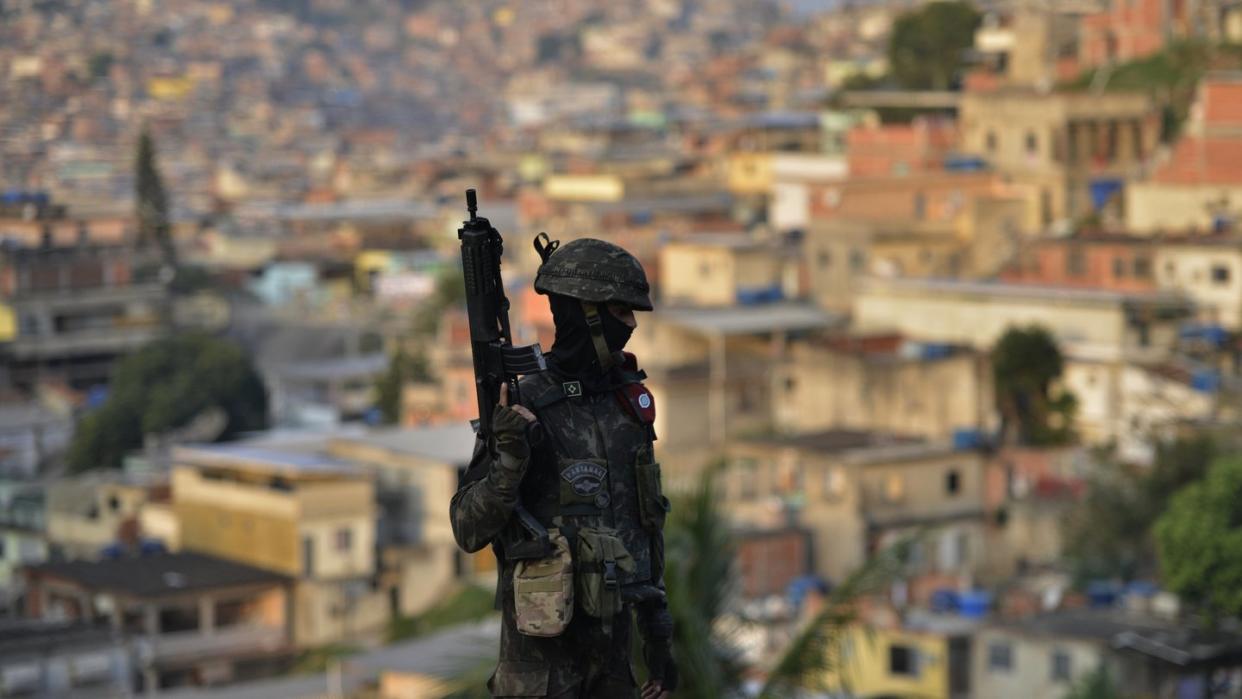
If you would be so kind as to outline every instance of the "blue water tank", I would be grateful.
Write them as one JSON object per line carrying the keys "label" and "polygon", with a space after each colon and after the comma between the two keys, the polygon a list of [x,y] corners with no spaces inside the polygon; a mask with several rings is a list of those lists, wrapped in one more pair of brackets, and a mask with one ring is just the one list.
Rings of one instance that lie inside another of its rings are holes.
{"label": "blue water tank", "polygon": [[1214,393],[1219,390],[1221,382],[1220,374],[1213,370],[1202,369],[1194,372],[1191,378],[1191,387],[1195,390],[1202,393]]}
{"label": "blue water tank", "polygon": [[953,431],[953,447],[957,450],[970,450],[983,448],[986,444],[986,440],[982,431],[976,428],[960,428]]}
{"label": "blue water tank", "polygon": [[139,551],[141,555],[145,556],[162,554],[166,552],[167,550],[163,542],[158,539],[144,539],[140,544]]}
{"label": "blue water tank", "polygon": [[986,616],[991,605],[992,597],[989,592],[981,590],[975,590],[958,594],[958,604],[959,612],[963,617],[979,619]]}
{"label": "blue water tank", "polygon": [[1086,590],[1089,606],[1093,608],[1104,608],[1113,606],[1116,602],[1120,591],[1118,585],[1110,581],[1097,580],[1089,583]]}

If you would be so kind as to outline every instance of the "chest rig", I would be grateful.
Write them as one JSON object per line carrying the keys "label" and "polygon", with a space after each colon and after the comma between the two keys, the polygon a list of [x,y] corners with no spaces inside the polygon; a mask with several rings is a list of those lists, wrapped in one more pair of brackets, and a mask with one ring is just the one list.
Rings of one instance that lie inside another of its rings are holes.
{"label": "chest rig", "polygon": [[523,403],[538,416],[544,438],[533,448],[531,461],[522,485],[522,503],[541,526],[564,533],[578,551],[578,532],[601,530],[615,534],[632,560],[604,571],[619,588],[651,582],[661,572],[653,569],[653,536],[664,523],[651,520],[652,484],[658,490],[658,472],[654,485],[648,475],[654,468],[654,399],[641,382],[645,374],[632,368],[621,373],[621,383],[610,391],[588,392],[578,381],[564,380],[549,371],[522,378]]}

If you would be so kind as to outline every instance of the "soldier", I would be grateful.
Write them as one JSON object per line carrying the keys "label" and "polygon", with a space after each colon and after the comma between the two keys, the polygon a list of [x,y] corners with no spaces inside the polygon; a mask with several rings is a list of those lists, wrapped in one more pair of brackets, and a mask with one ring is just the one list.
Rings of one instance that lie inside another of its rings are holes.
{"label": "soldier", "polygon": [[[642,687],[641,699],[664,699],[677,687],[678,671],[671,654],[672,622],[663,588],[664,550],[662,527],[668,508],[652,449],[655,407],[633,355],[621,352],[637,324],[633,312],[652,310],[647,278],[638,260],[617,245],[594,239],[578,239],[554,250],[540,266],[533,288],[548,296],[555,324],[555,341],[547,356],[548,370],[523,377],[519,384],[520,403],[508,405],[506,386],[494,413],[495,459],[481,442],[450,508],[456,542],[469,553],[491,543],[499,561],[498,604],[503,612],[499,663],[487,686],[495,697],[632,698],[639,694],[630,659],[631,611],[637,620],[649,679]],[[514,559],[532,529],[547,533],[553,553],[533,559]]]}

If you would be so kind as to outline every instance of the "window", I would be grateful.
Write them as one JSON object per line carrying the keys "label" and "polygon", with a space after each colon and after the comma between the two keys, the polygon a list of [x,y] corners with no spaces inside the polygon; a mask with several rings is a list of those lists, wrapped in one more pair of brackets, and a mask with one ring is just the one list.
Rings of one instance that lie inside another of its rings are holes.
{"label": "window", "polygon": [[852,272],[860,272],[864,269],[866,261],[865,255],[862,251],[854,250],[850,254],[850,268]]}
{"label": "window", "polygon": [[990,152],[995,152],[998,145],[997,137],[994,131],[988,131],[985,140],[986,149]]}
{"label": "window", "polygon": [[917,662],[917,653],[916,649],[904,645],[892,644],[889,649],[889,674],[914,677],[918,675]]}
{"label": "window", "polygon": [[900,501],[904,496],[904,478],[899,474],[889,474],[884,481],[884,496],[887,501],[892,502]]}
{"label": "window", "polygon": [[790,376],[785,378],[784,383],[784,389],[786,393],[792,393],[796,390],[797,386],[797,381],[795,377]]}
{"label": "window", "polygon": [[1231,275],[1229,267],[1219,264],[1214,264],[1211,269],[1211,277],[1214,285],[1225,285],[1229,283]]}
{"label": "window", "polygon": [[304,536],[302,540],[302,571],[304,577],[310,577],[314,575],[315,568],[314,559],[314,539],[309,536]]}
{"label": "window", "polygon": [[1133,262],[1133,276],[1139,279],[1149,279],[1152,274],[1152,267],[1150,259],[1146,257],[1136,257]]}
{"label": "window", "polygon": [[711,266],[706,262],[700,264],[699,272],[701,277],[706,277],[710,276],[711,272]]}
{"label": "window", "polygon": [[351,550],[352,546],[352,529],[348,528],[339,528],[335,534],[335,547],[338,552],[346,552]]}
{"label": "window", "polygon": [[758,465],[756,460],[752,459],[741,459],[736,464],[739,494],[739,499],[744,500],[752,500],[758,497]]}
{"label": "window", "polygon": [[115,495],[110,495],[108,499],[108,505],[109,509],[113,512],[118,512],[121,508],[121,503],[119,498]]}
{"label": "window", "polygon": [[1071,678],[1072,668],[1071,656],[1063,650],[1058,649],[1053,651],[1051,658],[1051,679],[1055,681],[1069,682]]}
{"label": "window", "polygon": [[845,487],[845,477],[844,470],[840,467],[831,467],[824,472],[824,495],[833,498],[839,497],[844,493]]}
{"label": "window", "polygon": [[914,218],[918,220],[923,220],[926,215],[926,195],[922,192],[916,192],[914,199]]}
{"label": "window", "polygon": [[1025,139],[1025,148],[1028,155],[1033,156],[1038,154],[1038,136],[1033,132],[1027,132]]}
{"label": "window", "polygon": [[1010,672],[1013,668],[1012,646],[1006,642],[993,642],[988,645],[988,670],[994,672]]}
{"label": "window", "polygon": [[959,493],[960,489],[960,473],[956,470],[950,470],[945,477],[945,488],[946,494],[955,495]]}
{"label": "window", "polygon": [[1122,257],[1114,257],[1112,266],[1113,270],[1113,277],[1119,279],[1125,277],[1125,263]]}
{"label": "window", "polygon": [[1075,277],[1083,276],[1086,272],[1086,261],[1084,253],[1081,249],[1074,248],[1069,251],[1067,258],[1067,275]]}
{"label": "window", "polygon": [[831,264],[831,253],[828,251],[822,250],[818,252],[817,258],[818,264],[820,268],[828,268]]}

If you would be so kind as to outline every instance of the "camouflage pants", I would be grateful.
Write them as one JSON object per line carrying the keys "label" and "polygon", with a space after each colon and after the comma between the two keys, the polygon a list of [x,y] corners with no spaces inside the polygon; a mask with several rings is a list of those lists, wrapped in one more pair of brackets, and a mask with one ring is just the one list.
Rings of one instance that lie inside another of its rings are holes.
{"label": "camouflage pants", "polygon": [[605,633],[601,623],[578,610],[565,634],[554,638],[540,638],[523,635],[515,628],[512,588],[502,593],[504,600],[499,663],[487,685],[494,697],[546,697],[558,699],[635,699],[639,693],[631,666],[631,610],[628,606],[614,618],[611,633]]}

